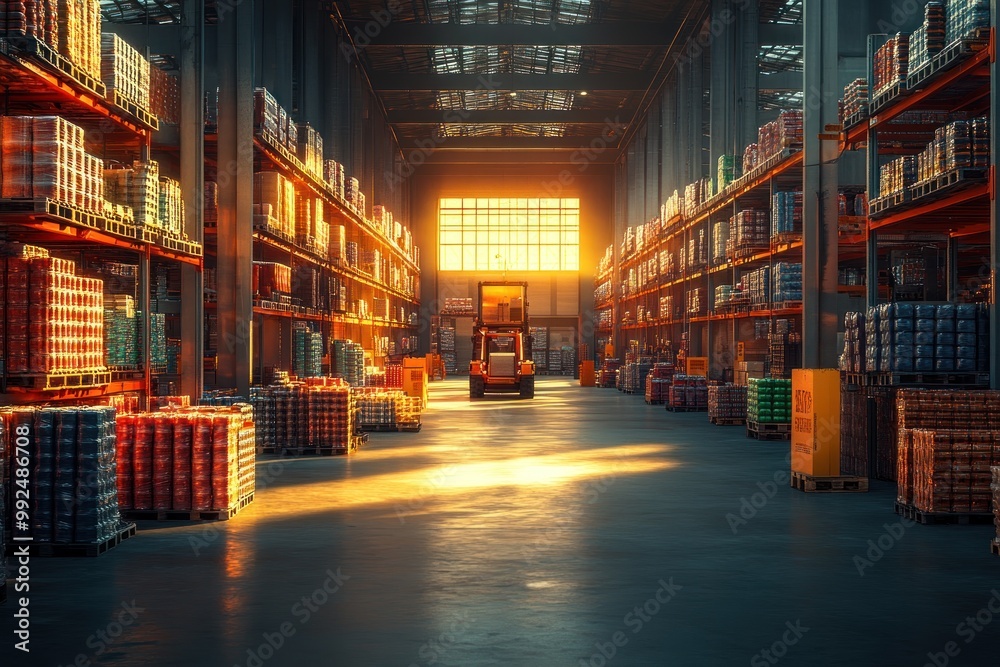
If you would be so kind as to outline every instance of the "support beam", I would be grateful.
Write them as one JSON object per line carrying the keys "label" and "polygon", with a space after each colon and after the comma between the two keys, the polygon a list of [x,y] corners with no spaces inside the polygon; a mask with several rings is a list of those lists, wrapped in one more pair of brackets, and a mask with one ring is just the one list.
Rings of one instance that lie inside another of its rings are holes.
{"label": "support beam", "polygon": [[[204,167],[205,163],[204,122],[205,0],[191,0],[182,4],[179,65],[180,69],[180,180],[185,209],[185,230],[189,237],[200,244],[204,242]],[[181,392],[193,398],[203,394],[204,354],[204,306],[203,273],[196,268],[184,263],[181,267],[181,298],[183,305],[181,312]]]}
{"label": "support beam", "polygon": [[[992,297],[990,307],[990,374],[991,388],[996,389],[1000,388],[1000,302],[998,286],[998,266],[1000,266],[1000,203],[995,195],[991,200],[990,239],[991,245],[990,284]],[[1000,128],[1000,63],[995,57],[990,64],[991,83],[990,98],[990,118],[991,128]],[[990,168],[991,192],[998,193],[998,184],[997,155],[1000,155],[1000,132],[992,131],[990,135],[992,164]],[[997,26],[1000,19],[1000,11],[996,2],[991,2],[991,25]]]}
{"label": "support beam", "polygon": [[615,109],[595,110],[548,110],[534,109],[512,110],[439,110],[414,109],[410,110],[388,110],[388,122],[395,125],[406,124],[428,124],[432,125],[451,124],[469,125],[476,124],[504,125],[519,124],[588,124],[611,125],[615,123],[615,118],[630,118],[633,114],[632,110]]}
{"label": "support beam", "polygon": [[620,140],[620,135],[610,138],[602,136],[548,137],[519,136],[513,137],[440,137],[423,139],[401,138],[400,142],[402,150],[407,156],[407,161],[413,164],[411,157],[417,154],[425,155],[448,151],[485,150],[507,150],[542,151],[561,150],[580,151],[591,150],[595,153],[609,153],[608,148],[616,149]]}
{"label": "support beam", "polygon": [[[219,27],[217,71],[219,83],[219,131],[218,135],[219,209],[217,266],[218,292],[218,359],[217,386],[235,390],[241,395],[248,396],[252,377],[251,363],[253,346],[252,267],[253,161],[253,99],[249,93],[253,85],[253,0],[246,0],[234,6]],[[261,341],[265,345],[276,343],[272,341]]]}
{"label": "support beam", "polygon": [[665,35],[675,35],[678,25],[672,23],[618,21],[574,25],[554,23],[532,25],[520,24],[467,24],[437,23],[431,24],[394,21],[383,27],[372,21],[344,20],[356,43],[362,48],[407,46],[436,47],[470,45],[489,46],[659,46],[665,43]]}
{"label": "support beam", "polygon": [[[759,44],[766,46],[801,46],[803,43],[803,26],[792,24],[760,23],[757,27],[757,32],[759,39]],[[752,3],[754,6],[754,11],[756,16],[756,3]]]}
{"label": "support beam", "polygon": [[838,359],[837,334],[839,326],[838,293],[838,190],[838,143],[819,139],[826,126],[838,122],[837,86],[838,42],[839,25],[837,0],[803,0],[805,39],[803,89],[805,93],[804,107],[803,258],[803,364],[805,368],[836,368]]}
{"label": "support beam", "polygon": [[802,90],[803,80],[803,73],[795,71],[786,71],[767,74],[760,74],[758,77],[758,90],[783,91],[797,91]]}
{"label": "support beam", "polygon": [[288,0],[258,0],[262,7],[257,11],[263,16],[262,35],[258,43],[260,52],[259,58],[260,66],[259,78],[260,84],[273,94],[278,103],[286,109],[291,109],[293,103],[293,16]]}
{"label": "support beam", "polygon": [[602,90],[613,91],[642,91],[648,89],[652,82],[652,76],[648,73],[582,74],[496,74],[484,75],[462,74],[426,74],[374,72],[372,78],[375,91],[409,91],[413,90],[436,91],[455,90],[459,91],[490,90],[515,91],[539,90],[592,91]]}
{"label": "support beam", "polygon": [[[741,20],[737,46],[740,57],[740,92],[737,104],[737,146],[746,146],[757,141],[758,133],[758,81],[757,56],[759,49],[759,16],[757,3],[749,3],[740,15]],[[802,26],[798,26],[800,33]]]}

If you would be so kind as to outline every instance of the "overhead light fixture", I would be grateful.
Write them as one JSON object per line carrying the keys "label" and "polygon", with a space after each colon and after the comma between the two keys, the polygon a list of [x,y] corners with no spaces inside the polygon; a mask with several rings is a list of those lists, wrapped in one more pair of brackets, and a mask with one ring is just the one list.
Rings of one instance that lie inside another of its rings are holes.
{"label": "overhead light fixture", "polygon": [[510,97],[515,98],[517,97],[517,93],[516,91],[512,91],[509,93]]}
{"label": "overhead light fixture", "polygon": [[587,96],[588,94],[588,92],[584,90],[582,91],[581,91],[578,93],[582,96]]}

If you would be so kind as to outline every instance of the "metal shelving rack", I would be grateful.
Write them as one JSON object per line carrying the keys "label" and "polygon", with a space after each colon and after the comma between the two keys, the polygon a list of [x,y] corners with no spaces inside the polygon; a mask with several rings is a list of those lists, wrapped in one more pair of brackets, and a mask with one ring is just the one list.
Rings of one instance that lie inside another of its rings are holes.
{"label": "metal shelving rack", "polygon": [[[149,397],[153,372],[150,363],[150,263],[162,262],[201,274],[203,267],[201,249],[195,244],[181,249],[166,247],[167,240],[151,239],[118,220],[92,214],[53,201],[3,200],[0,204],[0,239],[47,247],[57,255],[83,253],[136,264],[138,268],[137,307],[143,314],[144,340],[140,340],[142,369],[110,372],[110,383],[67,380],[45,385],[59,387],[51,389],[11,386],[4,375],[0,403],[23,404],[100,399],[111,395],[137,392]],[[48,46],[29,37],[0,38],[0,81],[6,115],[57,115],[87,130],[87,152],[106,160],[148,160],[150,153],[153,133],[160,128],[155,118],[116,96],[114,101],[105,100],[104,84],[86,76],[72,63],[54,53]]]}
{"label": "metal shelving rack", "polygon": [[[948,299],[954,301],[960,267],[959,244],[990,246],[996,234],[995,217],[992,210],[995,206],[996,116],[995,79],[996,41],[995,28],[979,29],[978,34],[948,46],[915,76],[911,73],[908,85],[891,97],[879,99],[867,118],[841,132],[841,151],[866,150],[870,198],[879,191],[880,156],[915,154],[934,138],[935,125],[900,124],[898,119],[907,112],[927,110],[968,113],[970,117],[983,114],[990,117],[991,146],[990,167],[979,175],[970,170],[941,177],[934,187],[910,187],[902,201],[871,214],[867,220],[866,258],[868,276],[877,276],[882,252],[898,239],[943,238],[947,244]],[[877,280],[869,280],[866,292],[868,306],[876,305],[881,297]],[[998,325],[994,312],[992,344],[995,356]],[[874,35],[870,40],[869,51],[878,46]],[[983,282],[992,285],[995,278],[984,275]],[[994,371],[990,377],[995,384],[999,379]],[[995,311],[996,294],[990,294]]]}
{"label": "metal shelving rack", "polygon": [[[308,172],[298,158],[277,146],[266,136],[257,133],[254,137],[254,170],[276,171],[294,183],[297,194],[318,198],[324,203],[325,219],[332,224],[343,224],[346,228],[348,241],[357,243],[361,250],[376,249],[394,265],[410,271],[415,278],[413,294],[394,288],[353,267],[336,264],[308,248],[260,229],[253,230],[253,257],[255,261],[273,261],[293,267],[308,267],[318,270],[323,278],[335,276],[345,281],[352,297],[372,302],[375,297],[387,299],[392,315],[401,309],[414,316],[419,310],[419,265],[397,245],[382,235],[368,219],[350,208],[346,202],[324,182]],[[409,315],[406,321],[391,318],[361,317],[350,313],[308,309],[276,309],[264,307],[258,302],[253,305],[254,333],[264,343],[253,345],[252,364],[254,383],[263,378],[266,368],[292,370],[292,328],[295,321],[317,323],[325,339],[350,339],[360,343],[369,351],[377,337],[387,337],[396,345],[396,356],[401,355],[402,339],[416,334],[417,324]],[[214,169],[218,147],[218,135],[206,134],[206,163],[210,176]],[[211,256],[217,253],[217,229],[209,226],[206,230],[206,252]],[[372,359],[379,366],[388,357],[387,353]],[[207,313],[216,310],[216,304],[206,303]]]}

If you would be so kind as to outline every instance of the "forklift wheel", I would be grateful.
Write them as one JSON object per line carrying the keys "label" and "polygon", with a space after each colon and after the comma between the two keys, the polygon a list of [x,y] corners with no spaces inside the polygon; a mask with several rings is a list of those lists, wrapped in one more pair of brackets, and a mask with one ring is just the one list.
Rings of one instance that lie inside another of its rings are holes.
{"label": "forklift wheel", "polygon": [[534,399],[534,392],[535,376],[527,376],[521,378],[519,392],[519,397],[522,399]]}
{"label": "forklift wheel", "polygon": [[485,393],[485,384],[484,379],[480,376],[470,376],[470,399],[479,399],[484,397]]}

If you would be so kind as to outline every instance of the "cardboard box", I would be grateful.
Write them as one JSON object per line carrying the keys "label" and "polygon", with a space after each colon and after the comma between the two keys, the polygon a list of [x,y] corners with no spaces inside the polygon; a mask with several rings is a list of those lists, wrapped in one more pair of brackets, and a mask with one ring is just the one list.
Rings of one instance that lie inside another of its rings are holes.
{"label": "cardboard box", "polygon": [[792,381],[792,418],[791,445],[792,471],[816,477],[834,477],[840,475],[840,372],[834,369],[794,369]]}

